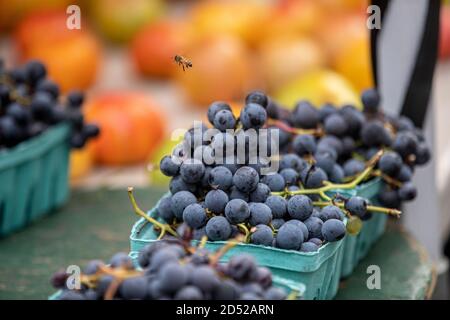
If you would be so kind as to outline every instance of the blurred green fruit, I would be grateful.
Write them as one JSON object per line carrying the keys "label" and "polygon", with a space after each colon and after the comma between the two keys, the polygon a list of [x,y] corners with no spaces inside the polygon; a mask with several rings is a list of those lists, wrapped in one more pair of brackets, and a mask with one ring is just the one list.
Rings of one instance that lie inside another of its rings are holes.
{"label": "blurred green fruit", "polygon": [[90,12],[92,16],[92,20],[96,25],[99,31],[109,40],[115,42],[127,42],[140,30],[142,26],[151,22],[162,15],[165,11],[165,4],[163,0],[96,0],[90,2]]}

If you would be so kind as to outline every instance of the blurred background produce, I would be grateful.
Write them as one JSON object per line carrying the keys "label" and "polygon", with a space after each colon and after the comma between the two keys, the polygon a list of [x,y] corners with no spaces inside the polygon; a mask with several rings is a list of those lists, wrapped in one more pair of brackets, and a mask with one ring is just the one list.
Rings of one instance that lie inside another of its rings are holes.
{"label": "blurred background produce", "polygon": [[[369,33],[366,26],[367,0],[217,0],[213,1],[123,0],[70,1],[64,0],[24,0],[12,1],[0,0],[0,30],[2,37],[0,52],[10,66],[38,57],[47,64],[50,78],[59,83],[63,92],[74,89],[84,89],[87,93],[87,105],[92,106],[86,117],[97,120],[111,135],[105,135],[96,143],[88,144],[85,150],[73,152],[71,159],[72,177],[77,183],[85,179],[94,184],[88,173],[100,165],[100,172],[117,172],[117,166],[133,165],[140,173],[149,159],[152,170],[159,170],[152,162],[160,150],[174,144],[170,140],[170,131],[188,127],[192,119],[202,119],[202,112],[213,100],[241,101],[247,91],[255,87],[264,90],[288,108],[300,99],[307,99],[317,106],[331,101],[339,106],[348,103],[360,106],[358,95],[364,89],[373,86],[370,54]],[[447,5],[441,13],[440,58],[447,59],[450,55],[450,11]],[[81,30],[66,29],[67,5],[79,5],[81,12]],[[193,67],[185,72],[172,60],[176,53],[192,60]],[[121,94],[114,94],[114,98],[104,98],[116,90],[134,96],[130,101],[138,101],[121,106],[119,101],[125,101]],[[146,115],[142,117],[135,113],[141,104],[148,106]],[[158,172],[150,172],[147,176],[152,183],[166,181],[156,178]],[[143,104],[144,96],[150,101]]]}

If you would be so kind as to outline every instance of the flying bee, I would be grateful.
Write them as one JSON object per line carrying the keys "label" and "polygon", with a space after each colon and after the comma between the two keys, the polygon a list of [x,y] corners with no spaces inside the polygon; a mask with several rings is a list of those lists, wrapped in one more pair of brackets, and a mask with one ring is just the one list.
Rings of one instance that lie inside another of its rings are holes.
{"label": "flying bee", "polygon": [[186,68],[187,69],[192,67],[192,62],[186,58],[180,55],[175,55],[174,57],[174,61],[180,66],[182,66],[184,72]]}

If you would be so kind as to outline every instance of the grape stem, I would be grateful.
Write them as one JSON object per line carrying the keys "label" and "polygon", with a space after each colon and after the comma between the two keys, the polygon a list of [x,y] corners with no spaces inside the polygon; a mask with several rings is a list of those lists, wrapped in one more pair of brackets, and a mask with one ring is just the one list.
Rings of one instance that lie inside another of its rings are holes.
{"label": "grape stem", "polygon": [[249,241],[250,232],[246,226],[246,225],[242,223],[237,225],[240,229],[244,231],[245,235],[244,241],[247,242]]}
{"label": "grape stem", "polygon": [[236,238],[229,241],[223,246],[214,254],[210,260],[210,265],[214,266],[217,265],[218,262],[222,256],[232,248],[238,244],[242,242],[243,242],[244,238],[242,235],[241,236],[237,236]]}
{"label": "grape stem", "polygon": [[324,186],[319,188],[309,189],[302,189],[294,191],[289,191],[287,190],[279,192],[272,192],[273,195],[287,196],[289,195],[312,194],[316,194],[320,195],[323,199],[327,200],[331,199],[324,193],[331,190],[340,189],[353,189],[371,174],[376,164],[383,154],[384,150],[379,150],[368,162],[366,168],[353,180],[347,183],[337,184],[329,182],[324,183]]}
{"label": "grape stem", "polygon": [[306,134],[317,136],[323,136],[323,130],[319,128],[315,129],[304,129],[294,128],[290,126],[284,122],[279,120],[269,119],[268,122],[269,125],[274,125],[280,129],[281,129],[287,132],[299,135],[308,135]]}
{"label": "grape stem", "polygon": [[374,170],[372,173],[373,176],[381,177],[382,179],[390,185],[400,188],[402,186],[402,182],[399,181],[381,172],[381,170]]}
{"label": "grape stem", "polygon": [[163,233],[167,232],[176,237],[178,237],[178,234],[167,224],[163,224],[158,221],[155,219],[149,216],[143,211],[139,207],[133,194],[133,187],[128,187],[128,194],[133,207],[135,212],[137,215],[142,217],[152,224],[156,226],[161,229],[161,231],[160,238]]}
{"label": "grape stem", "polygon": [[[368,205],[367,207],[367,211],[373,212],[382,213],[395,216],[398,217],[400,216],[402,212],[396,209],[380,207],[378,206]],[[312,206],[322,207],[329,206],[327,205],[333,204],[338,207],[341,208],[345,208],[345,204],[342,202],[337,203],[337,202],[331,203],[333,202],[318,201],[314,201]]]}

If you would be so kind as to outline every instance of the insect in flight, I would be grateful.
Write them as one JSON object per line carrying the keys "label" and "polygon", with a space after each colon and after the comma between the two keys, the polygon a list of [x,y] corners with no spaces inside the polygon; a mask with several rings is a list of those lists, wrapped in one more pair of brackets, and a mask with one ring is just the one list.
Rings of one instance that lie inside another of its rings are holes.
{"label": "insect in flight", "polygon": [[192,67],[192,62],[186,58],[180,55],[175,55],[174,57],[174,61],[180,66],[182,66],[184,72],[186,68],[187,69]]}

